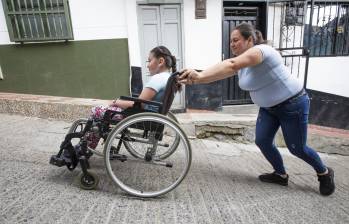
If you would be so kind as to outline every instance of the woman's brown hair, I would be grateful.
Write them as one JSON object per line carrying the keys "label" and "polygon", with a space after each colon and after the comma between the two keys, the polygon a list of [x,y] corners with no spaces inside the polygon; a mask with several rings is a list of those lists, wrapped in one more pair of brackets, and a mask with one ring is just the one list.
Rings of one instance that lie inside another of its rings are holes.
{"label": "woman's brown hair", "polygon": [[266,43],[261,32],[261,31],[258,30],[254,28],[251,24],[246,23],[242,23],[240,24],[233,29],[235,30],[239,30],[240,34],[247,40],[251,36],[255,45],[262,44]]}

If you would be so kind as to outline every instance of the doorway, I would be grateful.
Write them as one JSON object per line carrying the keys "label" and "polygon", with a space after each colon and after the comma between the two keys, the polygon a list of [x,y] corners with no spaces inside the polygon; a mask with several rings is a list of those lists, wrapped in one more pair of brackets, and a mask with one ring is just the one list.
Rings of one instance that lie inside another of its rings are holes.
{"label": "doorway", "polygon": [[[181,4],[159,4],[157,5],[138,5],[140,44],[141,50],[142,72],[143,83],[146,83],[149,79],[149,73],[146,64],[148,57],[149,51],[155,47],[161,45],[166,46],[177,59],[177,70],[182,69],[183,62],[182,51],[182,38],[181,15]],[[185,109],[185,98],[184,90],[176,95],[171,109]]]}

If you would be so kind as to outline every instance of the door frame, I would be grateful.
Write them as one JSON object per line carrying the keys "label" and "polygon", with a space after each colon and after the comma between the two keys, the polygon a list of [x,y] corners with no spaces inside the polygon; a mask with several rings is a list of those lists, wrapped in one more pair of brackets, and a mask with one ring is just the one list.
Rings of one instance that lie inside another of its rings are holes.
{"label": "door frame", "polygon": [[[180,38],[181,42],[180,46],[181,60],[181,65],[184,69],[185,65],[185,57],[184,50],[185,52],[184,35],[184,12],[183,1],[181,0],[140,0],[136,2],[137,11],[138,33],[139,47],[140,45],[141,68],[143,68],[144,64],[143,65],[142,54],[144,53],[143,36],[142,32],[141,31],[142,25],[141,16],[141,6],[152,6],[171,5],[178,5],[180,10],[179,9],[180,15],[179,14],[180,24],[180,31],[181,33]],[[182,88],[181,92],[178,93],[180,98],[180,104],[176,106],[171,108],[171,111],[180,112],[185,112],[186,108],[185,89],[186,88]],[[145,71],[142,71],[142,79],[144,74],[143,72]]]}
{"label": "door frame", "polygon": [[[259,30],[264,34],[266,33],[265,28],[266,21],[265,14],[263,11],[263,3],[253,2],[249,2],[242,5],[238,2],[233,1],[228,3],[225,0],[225,5],[223,1],[222,14],[222,61],[230,57],[230,46],[228,50],[229,55],[225,55],[226,51],[227,51],[226,46],[227,42],[225,29],[225,25],[226,21],[229,21],[229,30],[230,30],[231,26],[230,24],[242,20],[252,21],[252,18],[255,18],[255,22]],[[226,79],[222,80],[223,96],[222,102],[223,106],[228,105],[251,104],[253,103],[247,91],[243,91],[238,85],[238,76],[234,76]],[[257,11],[257,16],[225,16],[225,9],[238,10],[248,10],[252,9]],[[230,42],[230,38],[229,36],[228,42]],[[230,33],[227,34],[230,36]]]}

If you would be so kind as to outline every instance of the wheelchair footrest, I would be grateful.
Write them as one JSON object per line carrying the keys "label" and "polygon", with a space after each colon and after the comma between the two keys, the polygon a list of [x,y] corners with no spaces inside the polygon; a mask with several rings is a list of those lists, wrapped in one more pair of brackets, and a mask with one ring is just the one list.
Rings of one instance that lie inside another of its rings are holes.
{"label": "wheelchair footrest", "polygon": [[65,160],[63,159],[65,158],[59,157],[56,155],[52,155],[50,159],[50,164],[60,167],[65,166],[66,164]]}
{"label": "wheelchair footrest", "polygon": [[114,160],[114,159],[118,160],[122,162],[127,161],[127,156],[126,155],[118,154],[111,154],[110,156],[110,160]]}

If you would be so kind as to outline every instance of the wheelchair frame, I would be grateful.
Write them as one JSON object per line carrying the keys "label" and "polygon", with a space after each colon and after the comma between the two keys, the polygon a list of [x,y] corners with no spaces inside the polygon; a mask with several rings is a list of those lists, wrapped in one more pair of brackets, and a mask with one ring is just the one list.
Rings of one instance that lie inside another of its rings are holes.
{"label": "wheelchair frame", "polygon": [[[102,120],[96,121],[89,119],[78,119],[73,123],[60,147],[58,154],[51,157],[50,164],[60,167],[65,166],[71,171],[75,169],[79,163],[82,171],[77,177],[81,188],[89,190],[97,187],[99,180],[98,176],[90,170],[88,159],[94,154],[104,157],[104,161],[108,175],[121,189],[132,195],[140,197],[155,197],[167,193],[175,188],[183,181],[189,170],[191,163],[191,148],[190,143],[185,133],[180,127],[174,115],[169,110],[174,98],[178,86],[177,77],[180,73],[176,72],[170,76],[166,86],[164,96],[162,102],[148,101],[132,97],[121,96],[120,99],[134,102],[133,107],[124,110],[120,112],[114,111],[106,111]],[[172,168],[173,164],[164,160],[170,157],[177,149],[180,142],[183,146],[185,159],[185,163],[179,177],[175,179],[173,183],[161,189],[154,191],[146,191],[129,186],[122,181],[113,171],[110,161],[115,160],[123,162],[133,159],[147,164]],[[104,141],[104,147],[103,154],[95,150],[88,147],[86,133],[92,131],[96,132]],[[175,133],[174,141],[171,145],[159,143],[164,136],[164,127],[170,127]],[[138,142],[144,144],[150,145],[144,154],[140,153],[133,149],[130,142]],[[157,113],[143,109],[142,104],[157,106],[159,109]],[[120,153],[122,143],[133,158],[132,159]],[[161,154],[156,154],[159,145],[170,148]],[[111,119],[115,114],[120,114],[125,117],[120,121],[115,121]],[[143,136],[138,136],[134,133],[129,132],[130,129],[140,130]],[[79,138],[79,143],[73,147],[71,142],[72,138]],[[64,157],[64,150],[68,152],[70,158]],[[117,146],[112,146],[115,139],[119,140]],[[143,122],[143,127],[139,126],[139,122]],[[79,126],[81,131],[76,131]]]}

